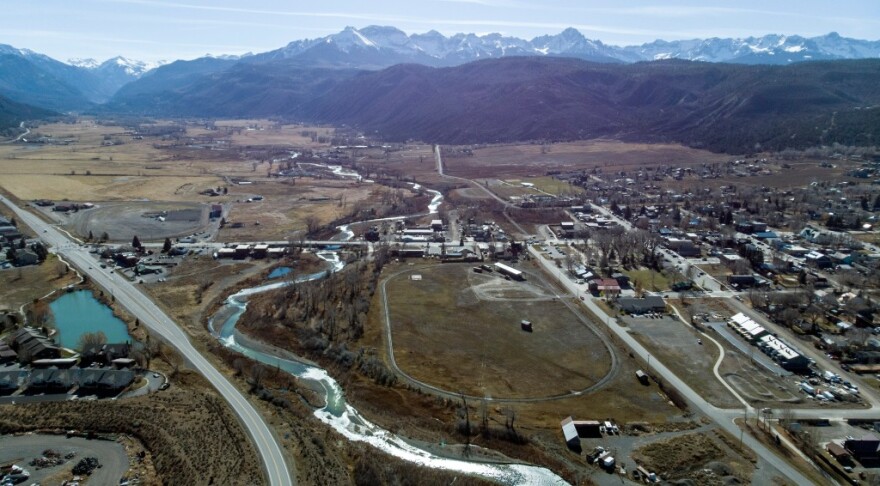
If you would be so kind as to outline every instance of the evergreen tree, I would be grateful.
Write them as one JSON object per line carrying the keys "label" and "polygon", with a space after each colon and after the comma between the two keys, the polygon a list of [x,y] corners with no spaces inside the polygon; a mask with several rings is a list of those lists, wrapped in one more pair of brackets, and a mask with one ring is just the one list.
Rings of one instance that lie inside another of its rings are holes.
{"label": "evergreen tree", "polygon": [[170,238],[166,238],[163,245],[163,253],[167,253],[171,250],[172,246],[172,242],[171,242]]}
{"label": "evergreen tree", "polygon": [[132,247],[138,249],[142,248],[142,245],[137,235],[135,235],[132,240]]}

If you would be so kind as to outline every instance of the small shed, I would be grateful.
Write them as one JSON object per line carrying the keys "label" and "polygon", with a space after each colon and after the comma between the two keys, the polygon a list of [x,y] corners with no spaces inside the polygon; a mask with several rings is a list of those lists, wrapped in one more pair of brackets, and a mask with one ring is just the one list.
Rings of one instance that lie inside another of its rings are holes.
{"label": "small shed", "polygon": [[830,442],[826,445],[826,449],[829,453],[832,456],[839,462],[849,462],[850,456],[849,452],[841,445],[834,442]]}
{"label": "small shed", "polygon": [[560,422],[565,441],[568,448],[577,451],[581,450],[580,441],[577,429],[571,416],[570,416]]}
{"label": "small shed", "polygon": [[528,332],[532,332],[533,330],[532,322],[527,320],[521,320],[521,329],[524,331]]}

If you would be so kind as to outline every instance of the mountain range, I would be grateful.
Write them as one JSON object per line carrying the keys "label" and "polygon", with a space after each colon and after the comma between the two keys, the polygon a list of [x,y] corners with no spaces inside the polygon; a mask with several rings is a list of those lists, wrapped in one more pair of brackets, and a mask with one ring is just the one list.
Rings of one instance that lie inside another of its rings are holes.
{"label": "mountain range", "polygon": [[784,64],[813,60],[872,58],[880,57],[880,41],[868,41],[845,38],[836,33],[810,38],[798,36],[771,35],[738,39],[728,38],[695,39],[669,42],[660,40],[636,46],[619,47],[586,38],[577,29],[569,28],[556,35],[547,35],[528,40],[505,36],[496,33],[479,36],[475,34],[458,34],[447,37],[435,31],[409,35],[394,27],[370,26],[360,29],[346,27],[342,32],[317,39],[295,41],[282,48],[250,57],[252,61],[287,59],[319,60],[324,63],[345,64],[349,67],[366,68],[371,63],[384,67],[405,62],[435,66],[451,66],[482,59],[515,56],[544,56],[571,57],[600,62],[632,62],[670,59],[751,64]]}
{"label": "mountain range", "polygon": [[605,136],[654,141],[676,141],[723,151],[746,152],[759,145],[769,148],[802,147],[823,143],[875,144],[880,132],[880,60],[880,46],[880,42],[846,39],[834,33],[812,38],[772,35],[757,38],[654,42],[638,46],[618,47],[587,39],[575,29],[527,40],[493,34],[444,36],[436,32],[408,35],[393,27],[350,28],[319,39],[297,41],[272,51],[241,56],[207,56],[189,61],[177,61],[155,67],[119,57],[100,63],[90,59],[61,62],[31,51],[0,45],[0,94],[13,101],[61,112],[122,113],[160,116],[267,117],[350,125],[391,140],[417,139],[447,143],[475,143],[518,140],[592,138]]}

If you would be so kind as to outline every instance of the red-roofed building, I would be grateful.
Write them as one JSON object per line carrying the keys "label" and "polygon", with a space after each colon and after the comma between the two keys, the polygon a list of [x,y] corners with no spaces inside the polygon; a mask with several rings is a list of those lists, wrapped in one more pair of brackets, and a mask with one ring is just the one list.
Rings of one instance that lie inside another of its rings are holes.
{"label": "red-roofed building", "polygon": [[602,279],[597,279],[590,282],[590,290],[594,292],[600,292],[607,296],[612,295],[619,295],[621,290],[620,286],[617,280],[609,278],[604,278]]}

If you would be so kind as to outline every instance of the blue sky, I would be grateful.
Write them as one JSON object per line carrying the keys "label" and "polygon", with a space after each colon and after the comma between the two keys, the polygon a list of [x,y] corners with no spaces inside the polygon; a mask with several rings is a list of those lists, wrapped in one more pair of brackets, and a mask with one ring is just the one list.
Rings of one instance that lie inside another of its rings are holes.
{"label": "blue sky", "polygon": [[621,0],[389,0],[295,1],[259,0],[43,0],[6,2],[0,17],[0,42],[44,53],[60,60],[88,57],[103,60],[118,55],[148,61],[196,58],[205,54],[236,54],[268,51],[298,39],[319,37],[342,30],[345,26],[392,25],[412,34],[434,29],[448,35],[460,32],[490,33],[495,32],[526,38],[558,32],[571,25],[589,38],[617,45],[639,44],[660,38],[667,40],[713,37],[749,37],[771,33],[813,36],[835,31],[845,36],[873,40],[880,38],[880,0],[743,0],[731,1],[709,0],[647,1]]}

